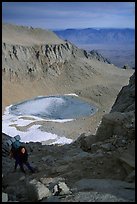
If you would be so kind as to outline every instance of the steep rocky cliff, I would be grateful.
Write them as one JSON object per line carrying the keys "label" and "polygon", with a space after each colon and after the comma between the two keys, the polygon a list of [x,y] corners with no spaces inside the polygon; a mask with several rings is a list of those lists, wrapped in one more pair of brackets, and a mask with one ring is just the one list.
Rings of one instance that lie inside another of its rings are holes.
{"label": "steep rocky cliff", "polygon": [[[90,144],[91,144],[98,141],[105,141],[106,139],[110,139],[114,140],[116,145],[117,142],[124,146],[124,144],[126,144],[131,141],[135,140],[135,72],[131,77],[128,85],[123,87],[119,93],[114,103],[110,112],[111,113],[105,114],[102,118],[102,120],[97,130],[96,135],[88,137],[86,139],[85,145],[87,145],[86,149],[90,148]],[[90,140],[90,142],[88,145],[88,140]]]}
{"label": "steep rocky cliff", "polygon": [[81,135],[77,142],[79,141],[81,148],[85,151],[92,152],[96,151],[102,146],[105,150],[112,151],[114,152],[114,156],[116,159],[117,157],[120,162],[122,166],[124,166],[125,170],[129,175],[130,176],[125,179],[132,179],[132,182],[135,182],[135,148],[135,72],[131,77],[128,85],[123,87],[119,93],[115,102],[111,109],[110,113],[104,115],[102,119],[101,123],[97,130],[96,135],[90,135],[86,138],[85,135]]}
{"label": "steep rocky cliff", "polygon": [[135,138],[135,72],[131,77],[129,83],[129,85],[123,87],[119,93],[115,102],[113,105],[111,110],[110,113],[103,116],[102,123],[98,129],[97,133],[97,137],[104,139],[111,137],[115,135],[115,137],[123,137],[123,140],[134,140]]}
{"label": "steep rocky cliff", "polygon": [[114,104],[112,107],[111,113],[112,112],[122,112],[120,113],[124,112],[135,111],[135,72],[130,78],[129,84],[126,86],[122,87],[121,91],[120,91]]}
{"label": "steep rocky cliff", "polygon": [[[96,59],[100,61],[108,63],[107,62],[107,60],[103,59],[103,57],[98,55],[93,52],[89,53],[84,50],[78,49],[77,47],[70,43],[65,41],[59,44],[53,43],[44,44],[38,43],[40,44],[24,45],[17,44],[10,42],[12,43],[7,43],[7,42],[4,37],[2,45],[2,54],[3,68],[2,66],[3,73],[3,77],[9,76],[10,80],[21,79],[19,78],[27,79],[31,80],[30,79],[34,80],[44,76],[56,76],[56,77],[66,70],[66,65],[71,67],[71,64],[76,64],[75,60],[76,61],[80,61],[88,59]],[[92,71],[88,73],[90,74],[94,72],[93,68],[89,67],[88,71]],[[85,75],[86,73],[86,66],[84,66],[85,70]],[[2,35],[5,35],[5,31],[4,34]]]}

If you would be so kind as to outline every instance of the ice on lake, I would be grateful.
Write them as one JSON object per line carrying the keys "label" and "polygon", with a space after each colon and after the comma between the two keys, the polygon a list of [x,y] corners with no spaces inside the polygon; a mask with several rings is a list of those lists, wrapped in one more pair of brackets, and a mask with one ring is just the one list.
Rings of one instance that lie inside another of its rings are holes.
{"label": "ice on lake", "polygon": [[[2,118],[2,132],[12,137],[19,134],[22,142],[41,142],[48,145],[55,144],[59,144],[61,145],[66,144],[70,144],[74,140],[67,138],[63,135],[58,135],[48,132],[41,131],[41,125],[38,123],[41,121],[49,121],[53,123],[56,122],[62,123],[71,121],[76,119],[82,117],[93,115],[96,113],[97,109],[94,105],[88,103],[83,100],[81,100],[78,96],[73,94],[68,95],[48,96],[39,96],[32,99],[23,101],[15,104],[13,104],[7,107]],[[21,128],[25,127],[25,131]]]}
{"label": "ice on lake", "polygon": [[18,115],[16,116],[23,115],[30,115],[35,116],[46,119],[70,119],[74,119],[78,118],[82,116],[87,116],[95,114],[95,113],[97,110],[97,108],[91,104],[88,103],[83,100],[82,100],[75,96],[65,95],[63,96],[54,96],[42,97],[44,96],[34,98],[34,99],[24,101],[20,103],[12,105],[9,110],[11,114]]}

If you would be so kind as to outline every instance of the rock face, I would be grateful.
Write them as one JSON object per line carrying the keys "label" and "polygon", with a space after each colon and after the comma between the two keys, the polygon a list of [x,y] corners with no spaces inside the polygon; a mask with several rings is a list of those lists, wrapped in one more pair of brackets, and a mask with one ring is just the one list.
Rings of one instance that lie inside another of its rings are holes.
{"label": "rock face", "polygon": [[44,73],[46,74],[55,75],[59,75],[61,70],[60,70],[64,63],[71,58],[72,50],[71,45],[67,43],[56,45],[49,45],[51,44],[46,45],[32,46],[28,47],[20,45],[10,45],[3,43],[3,72],[6,74],[11,74],[10,78],[17,77],[19,78],[24,77],[29,77],[29,79],[37,79],[41,77]]}
{"label": "rock face", "polygon": [[135,72],[130,78],[129,85],[123,87],[118,95],[116,100],[113,106],[112,107],[111,113],[112,112],[127,112],[134,111],[135,109]]}
{"label": "rock face", "polygon": [[123,87],[118,95],[116,100],[109,114],[105,114],[102,119],[102,121],[96,133],[96,135],[91,135],[87,137],[85,135],[81,135],[77,142],[78,142],[81,147],[84,151],[94,152],[94,150],[96,150],[101,147],[102,148],[106,151],[116,151],[115,155],[125,168],[125,169],[129,174],[130,175],[126,178],[133,181],[134,181],[135,177],[134,178],[135,174],[134,170],[135,166],[135,75],[134,73],[131,77],[128,85]]}
{"label": "rock face", "polygon": [[98,60],[106,63],[111,64],[110,61],[105,58],[95,50],[91,50],[93,51],[90,51],[91,56],[92,56]]}
{"label": "rock face", "polygon": [[81,60],[85,58],[90,59],[95,59],[106,63],[110,63],[108,61],[97,53],[93,52],[89,52],[89,53],[84,50],[79,49],[75,46],[68,42],[64,42],[60,44],[52,44],[32,45],[28,46],[24,45],[20,45],[8,44],[7,42],[3,42],[2,45],[2,49],[3,73],[3,77],[9,75],[10,80],[15,79],[13,78],[19,79],[23,77],[23,78],[28,79],[26,78],[33,80],[37,78],[37,79],[44,75],[59,76],[62,72],[62,70],[64,70],[67,63],[71,64],[75,59],[75,58],[79,58]]}
{"label": "rock face", "polygon": [[114,135],[124,137],[122,138],[128,140],[132,139],[131,140],[135,139],[135,74],[133,74],[130,79],[129,84],[121,89],[120,93],[119,93],[115,102],[114,105],[113,105],[110,113],[103,116],[102,123],[98,129],[97,134],[96,134],[98,138],[100,134],[100,139],[104,139],[112,137]]}

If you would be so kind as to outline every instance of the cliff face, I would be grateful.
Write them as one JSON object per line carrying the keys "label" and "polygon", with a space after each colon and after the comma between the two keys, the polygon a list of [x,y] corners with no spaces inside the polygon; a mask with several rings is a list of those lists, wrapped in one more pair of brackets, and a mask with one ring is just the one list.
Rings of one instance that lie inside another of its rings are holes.
{"label": "cliff face", "polygon": [[[119,93],[114,104],[111,109],[110,113],[104,115],[95,135],[91,135],[87,136],[84,134],[81,135],[76,142],[84,151],[94,153],[99,153],[101,152],[102,147],[104,151],[108,151],[112,157],[117,159],[120,165],[124,167],[126,174],[127,172],[127,177],[124,179],[130,182],[135,182],[135,72],[130,78],[129,83],[128,85],[123,87]],[[105,164],[109,166],[111,164]]]}
{"label": "cliff face", "polygon": [[30,77],[36,78],[40,78],[39,77],[47,74],[56,75],[60,74],[61,69],[60,67],[67,61],[72,57],[72,49],[71,45],[67,43],[56,45],[37,45],[26,47],[27,46],[17,45],[11,45],[4,43],[2,44],[2,48],[3,72],[3,76],[7,75],[11,75],[11,78],[16,77],[22,78],[22,77],[26,79]]}
{"label": "cliff face", "polygon": [[128,85],[123,87],[119,93],[115,102],[113,106],[112,107],[111,113],[112,112],[116,112],[114,111],[120,112],[124,112],[135,111],[135,72],[130,78],[129,84]]}
{"label": "cliff face", "polygon": [[97,133],[97,137],[98,137],[103,140],[104,139],[111,137],[115,135],[118,139],[118,137],[122,137],[127,140],[134,140],[135,138],[135,72],[131,77],[128,85],[123,87],[119,93],[115,102],[113,105],[111,110],[110,113],[103,116],[102,123],[98,129]]}
{"label": "cliff face", "polygon": [[4,77],[9,75],[10,79],[14,78],[23,78],[27,79],[31,78],[35,79],[40,77],[44,75],[44,76],[48,75],[57,76],[61,74],[65,68],[65,63],[69,63],[69,65],[73,64],[75,60],[77,60],[81,61],[84,59],[96,59],[103,62],[108,62],[101,56],[97,56],[93,53],[88,53],[84,50],[79,49],[75,46],[68,42],[65,42],[61,44],[56,44],[36,45],[30,46],[16,45],[8,44],[4,42],[2,44],[2,48],[3,76]]}

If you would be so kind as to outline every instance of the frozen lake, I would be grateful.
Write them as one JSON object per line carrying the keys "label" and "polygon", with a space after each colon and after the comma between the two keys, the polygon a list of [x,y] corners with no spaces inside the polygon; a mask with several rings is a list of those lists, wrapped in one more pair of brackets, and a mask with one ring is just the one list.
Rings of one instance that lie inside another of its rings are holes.
{"label": "frozen lake", "polygon": [[11,106],[6,107],[4,114],[2,117],[2,132],[12,137],[19,134],[22,142],[41,142],[44,144],[52,145],[53,144],[59,144],[61,145],[70,143],[74,141],[68,138],[63,135],[57,135],[56,133],[46,132],[41,130],[42,124],[44,122],[50,122],[54,127],[54,123],[61,123],[70,122],[77,119],[77,118],[82,117],[93,115],[96,113],[97,109],[96,107],[82,100],[75,94],[66,94],[68,95],[49,96],[47,97],[43,96],[39,96],[35,98],[14,104],[10,105]]}
{"label": "frozen lake", "polygon": [[66,119],[74,119],[78,118],[82,116],[87,116],[95,114],[95,113],[97,110],[97,108],[91,104],[88,103],[75,96],[67,95],[61,95],[59,96],[51,96],[45,97],[43,96],[34,98],[34,99],[24,101],[20,103],[12,105],[9,110],[9,112],[13,115],[18,115],[16,116],[25,115],[30,115],[38,117],[45,119],[51,119],[55,120]]}

